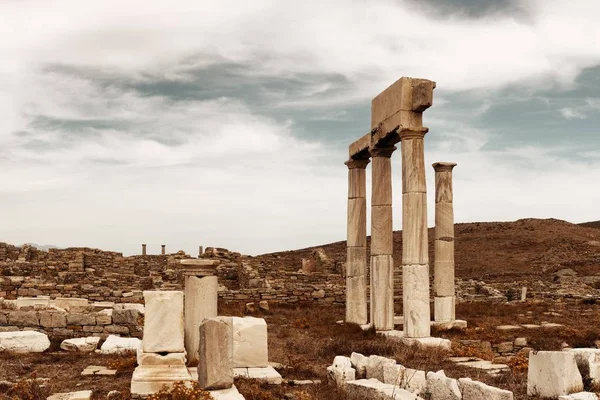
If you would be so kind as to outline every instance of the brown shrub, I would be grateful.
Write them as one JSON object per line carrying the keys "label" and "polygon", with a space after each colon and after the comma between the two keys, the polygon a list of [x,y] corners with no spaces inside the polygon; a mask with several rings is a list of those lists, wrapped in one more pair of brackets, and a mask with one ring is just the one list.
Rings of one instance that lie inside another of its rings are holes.
{"label": "brown shrub", "polygon": [[46,399],[48,395],[47,390],[41,387],[35,379],[24,379],[19,381],[10,388],[6,393],[6,398],[13,400],[42,400]]}
{"label": "brown shrub", "polygon": [[137,359],[135,355],[131,354],[123,354],[114,357],[114,358],[108,360],[107,367],[110,369],[116,370],[120,372],[129,371],[133,371],[137,363]]}
{"label": "brown shrub", "polygon": [[208,400],[213,399],[209,392],[200,389],[197,382],[192,382],[191,387],[186,387],[183,382],[176,382],[170,389],[165,386],[158,392],[148,397],[148,400]]}

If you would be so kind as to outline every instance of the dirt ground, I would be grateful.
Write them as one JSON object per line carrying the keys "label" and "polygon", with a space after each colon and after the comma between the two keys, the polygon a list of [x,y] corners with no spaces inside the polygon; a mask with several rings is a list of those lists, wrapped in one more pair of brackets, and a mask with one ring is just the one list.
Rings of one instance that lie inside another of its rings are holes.
{"label": "dirt ground", "polygon": [[[499,377],[490,377],[483,373],[457,366],[447,360],[449,354],[439,351],[421,350],[384,339],[371,331],[364,332],[358,326],[336,323],[344,317],[344,307],[297,306],[293,307],[272,307],[270,311],[253,314],[265,318],[268,324],[270,361],[282,364],[281,374],[285,380],[321,379],[321,384],[301,386],[286,384],[278,387],[262,385],[247,381],[236,381],[238,387],[248,400],[291,399],[324,399],[330,400],[345,399],[345,395],[327,383],[326,369],[336,355],[350,355],[353,351],[368,355],[374,354],[391,357],[407,367],[435,371],[443,369],[449,377],[468,377],[514,391],[515,399],[524,399],[526,395],[526,365],[515,365],[512,371]],[[487,340],[495,344],[524,336],[535,350],[559,350],[564,342],[574,347],[595,347],[595,341],[600,339],[600,305],[577,303],[517,303],[504,304],[466,303],[457,305],[457,317],[469,321],[469,328],[465,331],[438,332],[434,334],[451,339],[455,345],[455,355],[465,356],[465,347],[458,344],[460,339],[474,339]],[[107,356],[52,352],[36,355],[16,355],[0,354],[0,399],[43,399],[51,393],[93,389],[95,399],[105,399],[108,392],[115,390],[122,392],[124,400],[129,398],[128,391],[135,360],[134,356]],[[520,323],[538,323],[543,321],[562,323],[565,328],[499,332],[495,326]],[[87,365],[101,365],[119,369],[116,377],[83,377],[79,374]],[[229,304],[221,307],[220,315],[244,315],[244,304]],[[22,385],[11,389],[7,382],[17,382],[26,379],[37,379],[37,385]]]}

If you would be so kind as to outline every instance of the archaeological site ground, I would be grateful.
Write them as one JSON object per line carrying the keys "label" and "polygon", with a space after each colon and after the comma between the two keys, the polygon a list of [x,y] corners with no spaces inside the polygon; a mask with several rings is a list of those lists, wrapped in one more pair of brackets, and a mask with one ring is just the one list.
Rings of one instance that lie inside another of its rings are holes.
{"label": "archaeological site ground", "polygon": [[[453,170],[462,166],[453,163],[452,154],[428,167],[424,162],[425,142],[430,134],[423,124],[424,114],[434,104],[435,81],[403,77],[372,99],[370,132],[348,145],[348,159],[339,162],[348,172],[347,240],[304,249],[252,256],[202,243],[196,255],[163,247],[156,253],[140,242],[140,255],[125,256],[121,253],[91,248],[41,249],[0,242],[0,399],[193,399],[306,400],[310,399],[497,400],[548,398],[567,400],[597,400],[600,389],[600,223],[577,224],[553,219],[521,219],[514,222],[454,223]],[[402,161],[402,181],[392,193],[392,156]],[[393,216],[402,216],[402,231],[393,231]],[[402,210],[392,210],[393,195],[402,197]],[[427,228],[427,211],[435,213],[435,227]],[[426,167],[435,170],[435,182],[426,182]],[[372,193],[367,199],[367,173],[371,173]],[[435,204],[427,205],[427,189],[434,192]],[[368,212],[372,226],[367,236]]]}

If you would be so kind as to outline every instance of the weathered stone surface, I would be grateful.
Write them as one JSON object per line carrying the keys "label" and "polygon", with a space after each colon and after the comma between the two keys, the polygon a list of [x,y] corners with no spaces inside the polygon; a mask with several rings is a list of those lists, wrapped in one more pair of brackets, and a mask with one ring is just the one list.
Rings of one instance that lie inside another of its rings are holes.
{"label": "weathered stone surface", "polygon": [[8,314],[9,324],[13,325],[22,326],[27,326],[34,327],[39,325],[39,313],[36,311],[14,311]]}
{"label": "weathered stone surface", "polygon": [[198,381],[201,388],[206,389],[226,389],[232,387],[233,383],[233,330],[232,319],[228,317],[207,319],[202,322],[200,326],[199,343]]}
{"label": "weathered stone surface", "polygon": [[74,308],[86,308],[89,304],[88,299],[80,298],[68,298],[58,297],[54,300],[54,304],[59,307],[68,311]]}
{"label": "weathered stone surface", "polygon": [[455,320],[455,296],[449,296],[447,297],[434,297],[434,316],[435,322],[450,322]]}
{"label": "weathered stone surface", "polygon": [[371,256],[384,255],[393,255],[393,231],[392,206],[379,206],[373,205],[371,208]]}
{"label": "weathered stone surface", "polygon": [[139,312],[134,309],[124,309],[122,310],[113,310],[112,317],[112,324],[133,325],[138,325]]}
{"label": "weathered stone surface", "polygon": [[511,391],[505,390],[487,385],[481,382],[471,380],[470,378],[460,378],[458,382],[462,393],[462,400],[513,400],[513,394]]}
{"label": "weathered stone surface", "polygon": [[411,392],[416,394],[425,393],[427,389],[427,380],[425,371],[407,368],[404,370],[403,380],[399,386]]}
{"label": "weathered stone surface", "polygon": [[384,365],[394,365],[396,364],[395,360],[388,358],[375,355],[370,355],[366,367],[366,378],[369,379],[373,378],[378,380],[384,383]]}
{"label": "weathered stone surface", "polygon": [[95,325],[96,323],[95,315],[87,313],[71,313],[67,315],[67,325]]}
{"label": "weathered stone surface", "polygon": [[90,353],[95,351],[99,343],[100,339],[99,337],[86,337],[84,338],[79,338],[67,339],[62,342],[60,346],[61,349],[66,351],[73,352]]}
{"label": "weathered stone surface", "polygon": [[461,400],[462,397],[461,392],[456,379],[446,377],[445,374],[433,372],[427,372],[427,389],[431,396],[430,400]]}
{"label": "weathered stone surface", "polygon": [[139,366],[133,372],[130,390],[132,395],[146,395],[155,393],[165,386],[168,388],[177,382],[188,382],[192,381],[192,377],[186,366],[172,367],[161,367],[153,366],[147,367]]}
{"label": "weathered stone surface", "polygon": [[428,246],[426,197],[426,193],[409,193],[403,194],[403,238],[402,265],[408,265],[419,264],[423,265],[429,263]]}
{"label": "weathered stone surface", "polygon": [[365,196],[360,198],[348,199],[347,246],[352,247],[366,247],[367,243],[366,224],[367,221],[366,216],[366,200]]}
{"label": "weathered stone surface", "polygon": [[113,309],[116,311],[131,309],[134,309],[138,311],[141,315],[145,315],[145,307],[143,304],[135,303],[116,303],[118,304],[114,304]]}
{"label": "weathered stone surface", "polygon": [[568,395],[559,396],[559,400],[598,400],[598,396],[594,393],[590,392],[578,392],[580,393],[575,393]]}
{"label": "weathered stone surface", "polygon": [[600,384],[600,349],[590,348],[576,348],[568,350],[568,351],[574,354],[578,368],[583,377],[588,377],[594,385]]}
{"label": "weathered stone surface", "polygon": [[48,397],[47,400],[90,400],[92,395],[92,391],[88,390],[84,390],[86,391],[81,391],[65,393],[60,393],[54,394]]}
{"label": "weathered stone surface", "polygon": [[16,305],[17,309],[25,307],[34,307],[38,306],[47,307],[50,305],[50,296],[41,296],[39,297],[18,297],[16,300]]}
{"label": "weathered stone surface", "polygon": [[338,386],[343,386],[346,382],[356,380],[356,370],[352,367],[352,363],[351,358],[343,356],[336,356],[334,359],[333,364],[327,368],[327,375],[329,380],[333,382]]}
{"label": "weathered stone surface", "polygon": [[186,366],[186,360],[185,353],[169,353],[165,354],[151,353],[146,353],[142,351],[138,351],[137,356],[138,365],[145,367],[155,366],[166,367],[171,367]]}
{"label": "weathered stone surface", "polygon": [[109,335],[106,340],[102,345],[100,351],[103,354],[114,354],[132,352],[138,352],[141,348],[142,341],[137,338],[123,338],[113,335]]}
{"label": "weathered stone surface", "polygon": [[530,352],[529,358],[528,377],[528,384],[527,389],[528,395],[552,398],[583,391],[583,384],[582,377],[577,367],[574,354],[570,352],[544,351]]}
{"label": "weathered stone surface", "polygon": [[382,382],[387,384],[391,384],[399,386],[403,384],[404,380],[404,376],[406,369],[403,365],[395,364],[384,363],[383,366],[383,378]]}
{"label": "weathered stone surface", "polygon": [[353,352],[350,357],[351,362],[351,366],[356,370],[356,378],[361,379],[366,377],[366,369],[368,362],[369,358],[359,353]]}
{"label": "weathered stone surface", "polygon": [[214,400],[244,400],[243,394],[242,396],[236,387],[232,386],[231,388],[227,389],[215,390],[209,391],[209,392]]}
{"label": "weathered stone surface", "polygon": [[67,321],[65,313],[57,312],[53,312],[41,311],[39,312],[40,320],[40,325],[45,328],[63,328],[67,326]]}
{"label": "weathered stone surface", "polygon": [[345,390],[355,398],[378,400],[387,400],[391,399],[398,400],[416,400],[421,398],[414,394],[391,384],[386,384],[375,379],[362,379],[360,380],[350,381],[346,383]]}
{"label": "weathered stone surface", "polygon": [[42,353],[50,347],[50,342],[48,336],[42,333],[34,331],[18,331],[14,332],[0,332],[0,351],[5,351],[15,353]]}
{"label": "weathered stone surface", "polygon": [[413,338],[424,338],[430,336],[430,315],[429,292],[429,269],[428,265],[405,265],[402,267],[403,275],[403,293],[404,301],[403,305],[404,311],[404,332],[406,337]]}
{"label": "weathered stone surface", "polygon": [[184,313],[183,292],[177,291],[144,291],[144,295],[146,312],[144,324],[144,332],[142,345],[144,352],[171,352],[176,353],[185,351],[184,344]]}
{"label": "weathered stone surface", "polygon": [[371,318],[371,324],[379,331],[386,331],[393,330],[394,326],[393,321],[394,312],[393,295],[393,259],[391,255],[379,255],[375,256],[371,256],[371,289],[370,293],[371,299],[371,308],[370,312]]}
{"label": "weathered stone surface", "polygon": [[213,318],[217,317],[218,281],[216,276],[206,276],[202,277],[190,276],[185,276],[185,346],[190,362],[194,364],[199,360],[198,355],[200,339],[199,338],[200,326],[205,319]]}
{"label": "weathered stone surface", "polygon": [[247,317],[243,318],[237,317],[232,317],[233,327],[233,364],[234,368],[243,367],[268,367],[268,362],[267,325],[265,320],[261,318]]}
{"label": "weathered stone surface", "polygon": [[346,276],[346,289],[347,293],[346,302],[346,322],[355,323],[361,325],[368,322],[367,297],[367,289],[366,274],[362,276]]}

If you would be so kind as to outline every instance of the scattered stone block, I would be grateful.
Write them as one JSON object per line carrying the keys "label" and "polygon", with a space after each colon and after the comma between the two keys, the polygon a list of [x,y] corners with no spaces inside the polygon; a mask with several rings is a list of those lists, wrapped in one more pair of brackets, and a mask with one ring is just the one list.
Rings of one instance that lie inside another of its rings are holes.
{"label": "scattered stone block", "polygon": [[269,366],[261,368],[253,367],[248,368],[248,378],[263,381],[271,385],[281,385],[283,382],[281,375],[273,368]]}
{"label": "scattered stone block", "polygon": [[201,388],[210,390],[221,389],[226,389],[233,386],[233,332],[232,321],[230,317],[212,318],[213,319],[204,320],[200,326],[200,334],[199,339],[200,343],[199,350],[198,379]]}
{"label": "scattered stone block", "polygon": [[137,352],[141,349],[142,341],[137,338],[124,338],[112,335],[109,335],[108,337],[101,347],[100,352],[103,354],[115,354],[131,352]]}
{"label": "scattered stone block", "polygon": [[416,400],[421,398],[414,394],[406,390],[398,388],[399,387],[390,384],[386,384],[375,379],[363,379],[347,382],[345,388],[346,392],[357,398],[377,400],[387,400],[391,399],[398,400]]}
{"label": "scattered stone block", "polygon": [[513,392],[487,385],[481,382],[471,380],[470,378],[461,378],[458,380],[460,389],[462,393],[462,400],[513,400]]}
{"label": "scattered stone block", "polygon": [[588,377],[594,385],[600,384],[600,349],[588,348],[576,348],[568,350],[575,355],[575,359],[580,372],[583,377]]}
{"label": "scattered stone block", "polygon": [[214,400],[244,400],[244,397],[239,393],[238,389],[234,386],[230,387],[232,388],[217,390],[210,390],[209,392]]}
{"label": "scattered stone block", "polygon": [[117,370],[106,369],[102,369],[102,370],[96,372],[95,375],[106,376],[114,376],[117,374]]}
{"label": "scattered stone block", "polygon": [[261,300],[259,303],[259,308],[264,311],[269,311],[270,309],[269,304],[267,300]]}
{"label": "scattered stone block", "polygon": [[514,346],[519,347],[523,347],[527,346],[527,338],[523,337],[519,338],[516,338],[514,342]]}
{"label": "scattered stone block", "polygon": [[366,369],[368,362],[368,357],[367,357],[359,353],[352,352],[350,358],[351,362],[351,366],[356,370],[356,378],[359,379],[366,378]]}
{"label": "scattered stone block", "polygon": [[403,337],[401,340],[405,345],[411,346],[415,345],[424,348],[436,348],[440,350],[451,351],[451,341],[447,339],[434,337],[414,338]]}
{"label": "scattered stone block", "polygon": [[518,325],[501,325],[496,327],[496,329],[500,331],[508,331],[519,330],[523,329],[523,327]]}
{"label": "scattered stone block", "polygon": [[184,343],[184,313],[183,292],[179,291],[144,291],[145,306],[147,311],[144,322],[144,330],[142,346],[144,352],[148,352],[161,353],[165,352],[172,353],[185,352]]}
{"label": "scattered stone block", "polygon": [[403,380],[399,386],[404,389],[416,394],[425,393],[427,389],[427,380],[425,371],[407,368],[406,367]]}
{"label": "scattered stone block", "polygon": [[404,366],[397,364],[392,365],[387,363],[383,365],[383,378],[382,382],[387,384],[391,384],[401,386],[404,381],[404,374],[406,369]]}
{"label": "scattered stone block", "polygon": [[92,395],[92,391],[88,390],[84,391],[83,391],[64,393],[60,393],[54,394],[48,397],[47,400],[90,400]]}
{"label": "scattered stone block", "polygon": [[513,349],[513,342],[502,342],[504,343],[499,343],[496,347],[497,352],[500,353],[504,353],[511,352]]}
{"label": "scattered stone block", "polygon": [[430,400],[461,400],[462,395],[456,379],[446,377],[444,373],[428,372],[426,376],[427,378],[427,390],[430,394]]}
{"label": "scattered stone block", "polygon": [[50,346],[50,340],[46,334],[34,331],[16,331],[14,332],[0,332],[0,351],[5,351],[13,353],[40,353],[46,351]]}
{"label": "scattered stone block", "polygon": [[265,320],[261,318],[247,317],[242,318],[238,317],[232,317],[233,327],[233,368],[244,367],[268,367],[268,362],[267,325]]}
{"label": "scattered stone block", "polygon": [[580,393],[575,393],[568,395],[559,396],[559,400],[598,400],[598,396],[594,393],[590,392],[578,392]]}
{"label": "scattered stone block", "polygon": [[86,337],[84,338],[79,338],[67,339],[62,342],[60,346],[61,349],[69,352],[73,352],[90,353],[95,351],[99,343],[100,339],[99,337]]}
{"label": "scattered stone block", "polygon": [[329,380],[333,382],[338,386],[343,386],[346,382],[356,380],[356,370],[352,367],[352,363],[350,358],[343,356],[336,356],[331,366],[327,367],[327,375]]}
{"label": "scattered stone block", "polygon": [[527,394],[533,396],[556,398],[560,396],[583,391],[583,384],[582,377],[577,367],[574,354],[570,352],[560,351],[541,351],[530,353],[529,360]]}
{"label": "scattered stone block", "polygon": [[66,298],[58,297],[53,301],[56,306],[69,311],[75,308],[85,308],[89,306],[88,299],[80,298]]}
{"label": "scattered stone block", "polygon": [[376,379],[380,381],[380,382],[384,382],[384,374],[383,370],[385,365],[396,365],[396,360],[388,358],[375,355],[371,355],[368,359],[366,367],[366,379]]}

